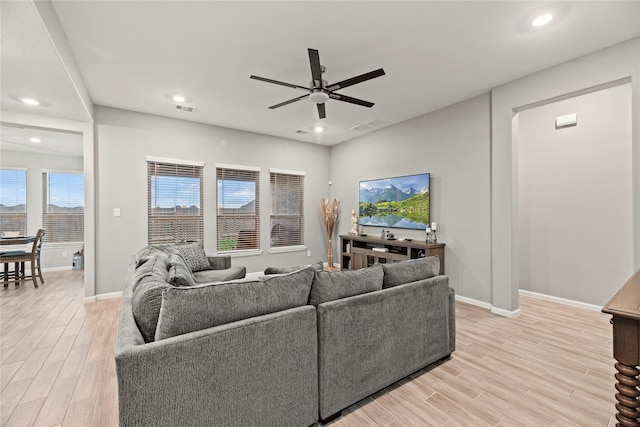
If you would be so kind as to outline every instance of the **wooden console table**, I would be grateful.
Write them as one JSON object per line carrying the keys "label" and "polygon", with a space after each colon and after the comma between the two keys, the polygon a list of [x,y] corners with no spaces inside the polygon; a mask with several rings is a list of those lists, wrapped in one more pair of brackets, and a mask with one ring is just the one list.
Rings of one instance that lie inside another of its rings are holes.
{"label": "wooden console table", "polygon": [[[445,245],[441,243],[433,244],[428,244],[423,241],[415,240],[390,240],[372,236],[358,236],[340,235],[340,264],[342,270],[364,268],[377,263],[388,263],[437,255],[440,260],[440,274],[444,274],[444,249]],[[380,249],[387,251],[375,250]]]}
{"label": "wooden console table", "polygon": [[623,427],[630,426],[640,426],[640,388],[639,371],[640,359],[640,270],[638,270],[623,286],[601,311],[612,315],[613,333],[613,355],[617,362],[614,366],[618,372],[614,375],[617,381],[616,388],[618,392],[615,397],[618,402],[615,406],[618,412],[615,417],[618,421],[617,426]]}

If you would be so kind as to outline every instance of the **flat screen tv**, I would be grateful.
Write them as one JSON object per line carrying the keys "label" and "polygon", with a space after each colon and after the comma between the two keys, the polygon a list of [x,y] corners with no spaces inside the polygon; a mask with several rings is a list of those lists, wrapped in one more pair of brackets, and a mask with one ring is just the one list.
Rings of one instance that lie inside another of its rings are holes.
{"label": "flat screen tv", "polygon": [[361,225],[391,228],[399,228],[424,230],[430,222],[430,173],[412,175],[363,181],[359,182],[359,224]]}

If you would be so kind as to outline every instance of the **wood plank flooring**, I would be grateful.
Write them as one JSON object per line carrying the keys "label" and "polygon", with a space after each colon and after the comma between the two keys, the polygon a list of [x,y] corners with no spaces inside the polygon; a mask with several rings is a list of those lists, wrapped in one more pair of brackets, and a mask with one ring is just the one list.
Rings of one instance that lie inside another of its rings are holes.
{"label": "wood plank flooring", "polygon": [[[450,360],[410,376],[345,410],[342,417],[327,425],[334,427],[378,426],[382,427],[415,426],[613,426],[615,383],[609,317],[601,313],[523,297],[521,301],[521,317],[514,319],[498,317],[485,310],[463,303],[457,303],[457,349]],[[64,271],[45,273],[46,283],[36,290],[28,283],[0,290],[0,426],[118,426],[117,385],[113,358],[120,298],[116,298],[83,304],[83,272]]]}

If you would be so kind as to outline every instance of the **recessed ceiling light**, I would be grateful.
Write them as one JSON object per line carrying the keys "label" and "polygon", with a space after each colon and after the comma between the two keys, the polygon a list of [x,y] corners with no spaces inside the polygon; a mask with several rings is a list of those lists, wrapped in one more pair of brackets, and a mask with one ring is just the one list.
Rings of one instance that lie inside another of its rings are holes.
{"label": "recessed ceiling light", "polygon": [[550,14],[546,14],[538,17],[531,23],[535,27],[539,27],[548,24],[553,18],[554,17]]}
{"label": "recessed ceiling light", "polygon": [[24,103],[28,105],[35,106],[36,106],[40,104],[38,100],[31,98],[18,98]]}
{"label": "recessed ceiling light", "polygon": [[41,139],[36,137],[32,137],[31,139],[30,137],[30,142],[35,143],[40,143],[41,141]]}
{"label": "recessed ceiling light", "polygon": [[174,101],[180,103],[182,103],[186,101],[186,98],[184,96],[180,95],[174,95],[173,98]]}
{"label": "recessed ceiling light", "polygon": [[314,132],[319,133],[321,133],[325,131],[326,129],[325,127],[321,126],[315,126],[314,128]]}

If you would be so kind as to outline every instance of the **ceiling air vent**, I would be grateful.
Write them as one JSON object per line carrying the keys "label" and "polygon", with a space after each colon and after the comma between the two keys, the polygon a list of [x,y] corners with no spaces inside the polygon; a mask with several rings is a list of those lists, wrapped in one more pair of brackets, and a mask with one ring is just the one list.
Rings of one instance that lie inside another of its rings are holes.
{"label": "ceiling air vent", "polygon": [[296,131],[296,134],[300,134],[305,135],[310,133],[310,131],[305,130],[301,130],[301,129]]}
{"label": "ceiling air vent", "polygon": [[371,127],[376,127],[380,126],[385,123],[383,120],[378,119],[374,119],[372,120],[364,123],[364,124]]}
{"label": "ceiling air vent", "polygon": [[186,106],[184,105],[179,105],[179,104],[175,106],[177,109],[189,112],[192,112],[196,109],[193,107]]}
{"label": "ceiling air vent", "polygon": [[365,131],[371,129],[371,127],[365,124],[361,124],[351,127],[350,129],[358,131]]}

